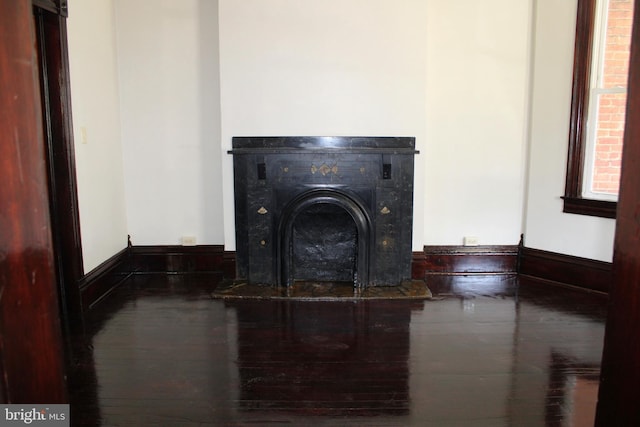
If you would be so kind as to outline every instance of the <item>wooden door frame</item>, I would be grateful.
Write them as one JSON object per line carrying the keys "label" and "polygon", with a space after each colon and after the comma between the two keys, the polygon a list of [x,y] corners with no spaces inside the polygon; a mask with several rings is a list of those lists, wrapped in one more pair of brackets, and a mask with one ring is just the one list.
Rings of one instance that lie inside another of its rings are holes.
{"label": "wooden door frame", "polygon": [[68,399],[65,377],[64,348],[61,331],[57,283],[53,255],[49,210],[47,179],[39,85],[34,47],[33,13],[31,0],[0,1],[0,87],[0,166],[0,272],[0,400],[4,403],[38,404],[43,403],[67,403]]}
{"label": "wooden door frame", "polygon": [[613,278],[609,296],[609,307],[605,333],[604,347],[596,419],[596,426],[621,426],[640,425],[640,409],[637,392],[640,381],[640,124],[640,0],[635,0],[627,99],[627,106],[619,198],[618,203],[612,272]]}
{"label": "wooden door frame", "polygon": [[38,50],[44,131],[47,158],[50,211],[55,263],[58,280],[63,327],[66,333],[81,331],[83,327],[83,317],[81,299],[78,282],[84,273],[80,230],[71,106],[66,18],[67,14],[66,2],[41,0],[33,0],[34,14]]}

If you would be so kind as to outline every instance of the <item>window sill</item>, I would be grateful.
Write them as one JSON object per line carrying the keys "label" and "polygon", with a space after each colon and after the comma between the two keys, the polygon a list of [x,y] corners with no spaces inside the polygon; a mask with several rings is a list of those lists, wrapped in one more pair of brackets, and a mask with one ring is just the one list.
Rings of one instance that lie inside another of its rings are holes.
{"label": "window sill", "polygon": [[562,197],[564,203],[563,212],[568,213],[616,219],[617,202],[571,197]]}

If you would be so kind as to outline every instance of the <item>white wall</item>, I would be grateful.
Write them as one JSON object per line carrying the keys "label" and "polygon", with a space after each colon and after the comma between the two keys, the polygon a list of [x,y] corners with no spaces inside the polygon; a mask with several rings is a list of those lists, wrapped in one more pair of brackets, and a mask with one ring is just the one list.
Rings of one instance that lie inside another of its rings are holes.
{"label": "white wall", "polygon": [[[113,8],[112,0],[102,0],[89,2],[73,2],[68,21],[68,35],[77,178],[80,220],[85,273],[89,271],[127,246],[127,236],[121,142],[120,138],[119,93],[117,74]],[[86,141],[82,139],[81,128],[86,129]]]}
{"label": "white wall", "polygon": [[[75,132],[86,126],[88,144],[76,143],[85,263],[89,270],[122,248],[128,232],[136,245],[178,244],[181,236],[195,235],[198,244],[225,244],[228,250],[235,249],[232,159],[227,153],[234,135],[330,135],[415,136],[420,153],[416,158],[414,251],[426,244],[461,244],[463,235],[477,236],[481,244],[514,244],[524,230],[528,247],[610,261],[615,221],[560,213],[566,159],[571,69],[576,0],[400,0],[392,3],[380,0],[244,0],[194,1],[105,0],[74,5],[69,22]],[[121,176],[119,134],[120,122],[124,162],[124,185]],[[118,49],[112,44],[115,24]]]}
{"label": "white wall", "polygon": [[531,123],[529,167],[529,187],[524,229],[526,246],[566,254],[607,261],[612,261],[615,220],[562,213],[562,202],[560,198],[564,193],[568,140],[575,27],[577,1],[536,0],[535,48],[533,78],[533,92],[531,98]]}
{"label": "white wall", "polygon": [[480,244],[517,244],[520,235],[524,196],[531,5],[531,0],[428,0],[427,19],[420,24],[428,41],[426,82],[427,90],[427,142],[421,147],[426,188],[423,194],[425,210],[423,244],[461,245],[463,236],[477,236]]}
{"label": "white wall", "polygon": [[156,245],[179,244],[182,236],[195,236],[197,244],[218,244],[223,242],[223,224],[221,203],[218,59],[217,2],[212,0],[159,0],[115,0],[124,164],[128,226],[134,245]]}
{"label": "white wall", "polygon": [[[234,135],[384,135],[415,136],[420,153],[416,159],[414,250],[420,250],[424,244],[461,244],[464,235],[477,236],[483,244],[517,244],[521,230],[524,181],[524,160],[530,2],[504,0],[480,1],[404,1],[393,2],[362,0],[317,2],[312,0],[244,1],[220,0],[222,148],[227,150]],[[231,159],[224,160],[226,247],[234,244]]]}
{"label": "white wall", "polygon": [[[425,143],[425,78],[426,42],[425,31],[426,11],[425,2],[418,0],[389,1],[375,0],[271,0],[220,0],[220,59],[221,71],[222,151],[229,150],[232,136],[266,135],[271,136],[301,135],[336,136],[415,136],[417,148],[421,149]],[[228,154],[223,160],[225,224],[225,244],[228,250],[235,248],[232,160]],[[415,189],[417,194],[424,193],[423,168],[419,167]],[[416,229],[422,229],[422,206],[419,200],[416,207]],[[421,233],[414,232],[414,246],[419,246]]]}

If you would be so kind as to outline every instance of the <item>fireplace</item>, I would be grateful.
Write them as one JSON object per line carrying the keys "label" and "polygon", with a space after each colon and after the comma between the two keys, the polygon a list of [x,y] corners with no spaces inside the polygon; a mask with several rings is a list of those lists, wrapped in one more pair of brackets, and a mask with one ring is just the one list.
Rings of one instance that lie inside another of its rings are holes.
{"label": "fireplace", "polygon": [[413,209],[413,180],[415,140],[409,137],[233,137],[235,201],[237,278],[255,284],[290,286],[297,281],[332,282],[350,282],[356,287],[396,285],[411,278],[411,245]]}

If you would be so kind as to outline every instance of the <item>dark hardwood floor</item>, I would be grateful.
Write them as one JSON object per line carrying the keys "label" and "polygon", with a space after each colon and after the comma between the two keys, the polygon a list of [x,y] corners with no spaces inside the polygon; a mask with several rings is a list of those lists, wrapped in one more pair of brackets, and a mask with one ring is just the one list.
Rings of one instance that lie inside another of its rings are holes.
{"label": "dark hardwood floor", "polygon": [[593,426],[607,300],[602,295],[522,281],[514,276],[442,276],[430,278],[428,284],[435,297],[431,300],[301,301],[279,300],[222,300],[209,297],[221,278],[214,275],[135,275],[89,313],[86,336],[76,338],[76,365],[70,376],[73,424],[112,426],[234,426],[251,425],[400,426]]}

